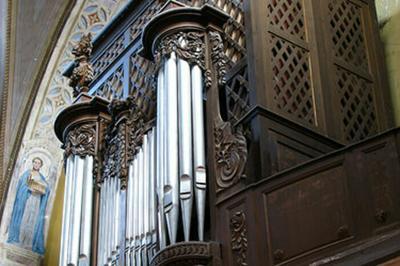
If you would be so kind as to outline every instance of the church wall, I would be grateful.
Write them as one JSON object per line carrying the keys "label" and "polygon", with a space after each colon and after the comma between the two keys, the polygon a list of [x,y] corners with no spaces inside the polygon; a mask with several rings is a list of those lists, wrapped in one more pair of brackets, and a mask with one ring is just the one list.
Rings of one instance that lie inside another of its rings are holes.
{"label": "church wall", "polygon": [[400,126],[400,50],[400,0],[377,0],[376,3],[378,17],[380,24],[380,31],[382,42],[383,42],[386,56],[387,70],[392,102],[394,109],[394,113],[396,125]]}
{"label": "church wall", "polygon": [[[20,59],[20,67],[15,67],[21,74],[19,84],[37,85],[35,93],[16,90],[14,94],[10,95],[10,99],[20,93],[24,94],[16,98],[19,102],[20,109],[30,109],[26,102],[30,100],[31,108],[26,114],[26,126],[20,133],[19,145],[11,158],[5,158],[5,162],[9,164],[0,192],[3,196],[0,233],[0,261],[6,265],[38,265],[44,257],[32,251],[30,247],[22,247],[20,243],[14,244],[8,243],[12,215],[19,182],[26,171],[32,169],[32,159],[38,156],[43,160],[43,167],[39,170],[48,184],[50,192],[44,216],[45,222],[44,228],[45,250],[46,248],[44,263],[48,265],[56,265],[58,246],[61,231],[59,221],[62,215],[63,184],[59,181],[63,163],[63,152],[53,130],[54,119],[59,111],[71,103],[72,95],[72,90],[68,85],[68,80],[62,76],[62,72],[74,61],[70,51],[72,47],[82,34],[90,32],[95,36],[126,4],[128,0],[77,0],[76,2],[70,1],[61,1],[71,4],[72,12],[64,18],[66,21],[61,34],[55,38],[51,31],[43,32],[39,29],[42,35],[44,48],[51,40],[54,49],[48,56],[48,64],[38,63],[36,70],[33,66],[21,67],[26,61],[34,60],[36,53],[24,52],[25,59]],[[13,114],[8,117],[6,145],[9,149],[12,145],[11,136],[15,141],[16,133],[10,131],[10,118],[21,117],[21,114]],[[48,9],[45,13],[37,11],[41,19],[52,17],[56,7]],[[29,4],[23,8],[26,16],[35,8],[44,8],[21,1],[21,5]],[[21,37],[15,42],[22,42],[19,47],[25,43],[33,50],[36,45]],[[18,120],[15,124],[15,130],[23,124]],[[17,110],[14,105],[11,109],[12,99],[8,103],[10,109]],[[54,5],[54,1],[45,1],[40,2]],[[39,64],[44,72],[39,74]],[[12,58],[18,58],[11,52]],[[30,79],[26,77],[27,73],[31,75]],[[37,27],[30,27],[33,32]],[[29,22],[24,22],[27,28]],[[31,22],[37,18],[30,18]],[[13,27],[13,34],[17,27]],[[13,64],[9,65],[13,69]],[[53,206],[57,206],[53,211]]]}
{"label": "church wall", "polygon": [[6,98],[5,106],[7,109],[2,125],[4,129],[5,138],[2,144],[2,152],[4,156],[4,168],[12,155],[12,151],[16,149],[19,143],[23,133],[23,129],[26,124],[26,117],[32,105],[41,78],[45,69],[49,57],[59,31],[74,1],[51,0],[29,1],[19,1],[3,1],[3,5],[10,5],[12,12],[9,28],[10,32],[9,49],[6,53],[9,53],[8,72],[8,81],[5,85],[8,94],[2,99]]}
{"label": "church wall", "polygon": [[60,236],[62,223],[63,205],[63,199],[65,183],[65,174],[63,170],[59,179],[59,183],[56,192],[56,196],[54,200],[54,207],[51,215],[50,222],[50,226],[48,235],[46,243],[46,247],[47,251],[44,257],[43,266],[48,266],[57,265],[58,263],[60,251]]}

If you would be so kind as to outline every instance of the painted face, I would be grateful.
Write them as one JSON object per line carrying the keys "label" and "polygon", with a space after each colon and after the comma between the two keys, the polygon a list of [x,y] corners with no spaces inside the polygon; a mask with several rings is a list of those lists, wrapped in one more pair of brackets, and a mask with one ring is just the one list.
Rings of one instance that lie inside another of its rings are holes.
{"label": "painted face", "polygon": [[41,169],[42,164],[40,160],[36,159],[33,161],[33,170],[39,171],[40,167]]}

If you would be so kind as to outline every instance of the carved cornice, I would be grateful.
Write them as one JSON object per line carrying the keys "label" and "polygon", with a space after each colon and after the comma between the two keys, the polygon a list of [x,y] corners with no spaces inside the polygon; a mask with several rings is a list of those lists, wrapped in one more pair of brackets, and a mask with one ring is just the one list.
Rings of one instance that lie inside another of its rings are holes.
{"label": "carved cornice", "polygon": [[231,248],[233,252],[234,256],[236,260],[236,264],[242,266],[247,266],[247,253],[248,243],[247,234],[246,217],[243,211],[238,211],[232,215],[230,220],[231,240]]}
{"label": "carved cornice", "polygon": [[75,67],[72,72],[70,79],[69,85],[74,88],[73,94],[75,98],[82,92],[88,92],[89,88],[88,87],[89,83],[93,80],[94,76],[94,72],[92,67],[89,61],[90,56],[92,52],[92,42],[91,44],[92,38],[91,33],[82,36],[81,40],[77,44],[72,50],[72,54],[76,57],[75,62]]}
{"label": "carved cornice", "polygon": [[67,157],[71,154],[82,156],[90,155],[95,156],[96,140],[96,125],[93,123],[89,124],[84,124],[76,127],[72,130],[68,132],[65,142],[65,154]]}
{"label": "carved cornice", "polygon": [[214,126],[215,148],[216,176],[217,193],[232,186],[240,181],[240,179],[245,177],[243,174],[247,159],[247,148],[246,139],[243,135],[242,131],[240,127],[234,133],[230,122],[216,121]]}
{"label": "carved cornice", "polygon": [[225,85],[226,81],[226,77],[225,79],[227,68],[227,61],[225,57],[224,50],[223,41],[221,36],[218,32],[214,31],[210,31],[209,34],[209,38],[211,46],[211,59],[215,70],[217,71],[218,83],[221,86]]}
{"label": "carved cornice", "polygon": [[142,38],[143,56],[150,60],[154,59],[155,54],[158,49],[160,44],[167,36],[171,36],[179,32],[206,32],[207,28],[211,27],[216,28],[222,28],[223,24],[229,19],[229,15],[222,11],[205,3],[201,8],[185,7],[169,9],[162,12],[149,21],[143,31]]}
{"label": "carved cornice", "polygon": [[220,248],[217,243],[193,242],[183,242],[170,246],[169,246],[157,253],[152,260],[150,264],[152,266],[161,266],[172,265],[179,266],[202,265],[213,265],[211,261],[220,260],[219,256]]}
{"label": "carved cornice", "polygon": [[162,57],[166,57],[173,52],[175,52],[179,58],[183,59],[187,61],[192,64],[195,64],[199,66],[203,69],[205,69],[205,53],[204,34],[199,32],[192,31],[186,32],[180,32],[167,36],[162,39],[155,54],[156,61],[160,61]]}

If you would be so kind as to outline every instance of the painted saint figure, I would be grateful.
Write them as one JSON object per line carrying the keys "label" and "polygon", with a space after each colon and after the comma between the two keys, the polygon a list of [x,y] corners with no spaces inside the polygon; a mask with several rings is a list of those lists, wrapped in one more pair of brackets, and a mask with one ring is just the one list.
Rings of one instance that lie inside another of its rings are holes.
{"label": "painted saint figure", "polygon": [[17,186],[15,199],[10,222],[8,239],[7,242],[17,244],[25,248],[31,249],[35,252],[43,255],[45,251],[44,244],[44,235],[45,213],[48,199],[50,192],[49,186],[43,175],[39,171],[43,164],[42,158],[36,157],[32,161],[33,165],[32,169],[25,171],[19,179]]}

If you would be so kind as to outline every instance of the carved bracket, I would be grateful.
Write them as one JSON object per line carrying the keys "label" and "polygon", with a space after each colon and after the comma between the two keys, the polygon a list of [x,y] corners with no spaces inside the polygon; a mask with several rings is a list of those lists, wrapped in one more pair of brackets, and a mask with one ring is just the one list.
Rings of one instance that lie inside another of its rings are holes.
{"label": "carved bracket", "polygon": [[95,156],[96,134],[95,123],[91,124],[86,124],[79,126],[68,132],[65,142],[65,154],[67,157],[71,154],[82,156],[90,155]]}
{"label": "carved bracket", "polygon": [[246,217],[243,211],[239,211],[234,213],[230,220],[231,238],[231,248],[233,252],[236,259],[237,265],[243,266],[247,266],[247,253],[248,243],[247,234]]}
{"label": "carved bracket", "polygon": [[243,174],[247,159],[247,146],[246,139],[243,135],[241,128],[238,128],[234,133],[230,123],[217,120],[214,127],[215,147],[216,177],[217,187],[217,192],[220,192],[232,186],[240,181],[240,179],[245,177]]}

